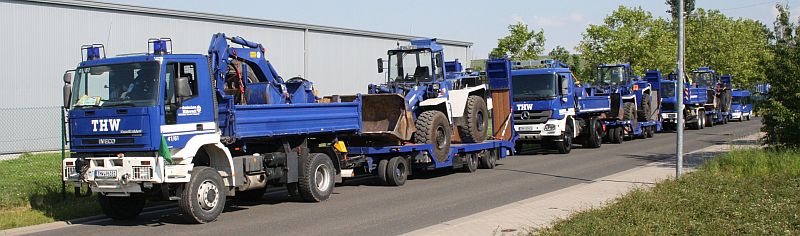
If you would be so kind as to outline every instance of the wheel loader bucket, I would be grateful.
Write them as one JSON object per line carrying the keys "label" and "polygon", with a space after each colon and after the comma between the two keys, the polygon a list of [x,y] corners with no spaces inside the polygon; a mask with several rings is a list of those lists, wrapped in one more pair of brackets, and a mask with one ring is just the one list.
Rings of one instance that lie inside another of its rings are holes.
{"label": "wheel loader bucket", "polygon": [[[361,95],[362,111],[362,135],[390,140],[401,141],[410,141],[415,130],[413,115],[408,109],[404,97],[398,94],[370,94],[366,95]],[[356,96],[341,96],[342,101],[352,101],[356,99]]]}

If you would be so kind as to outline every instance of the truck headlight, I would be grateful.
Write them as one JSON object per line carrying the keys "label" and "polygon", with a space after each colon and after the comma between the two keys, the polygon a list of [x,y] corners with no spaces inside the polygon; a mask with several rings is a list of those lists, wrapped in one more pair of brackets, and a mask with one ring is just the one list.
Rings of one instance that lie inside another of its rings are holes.
{"label": "truck headlight", "polygon": [[554,131],[556,127],[556,125],[552,124],[546,124],[544,127],[544,131]]}

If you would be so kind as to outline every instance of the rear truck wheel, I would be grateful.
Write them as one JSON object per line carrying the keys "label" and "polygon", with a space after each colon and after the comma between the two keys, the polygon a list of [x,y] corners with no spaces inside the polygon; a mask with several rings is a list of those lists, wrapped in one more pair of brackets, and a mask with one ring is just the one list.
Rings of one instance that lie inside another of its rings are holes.
{"label": "rear truck wheel", "polygon": [[468,143],[479,143],[484,141],[487,135],[488,121],[488,109],[485,100],[479,96],[473,95],[468,97],[464,113],[465,120],[465,124],[459,127],[459,133],[463,142]]}
{"label": "rear truck wheel", "polygon": [[614,143],[619,144],[621,144],[624,140],[624,128],[620,126],[614,128],[615,138]]}
{"label": "rear truck wheel", "polygon": [[746,119],[747,121],[751,120],[751,116],[749,113]]}
{"label": "rear truck wheel", "polygon": [[723,117],[723,124],[728,124],[729,123],[729,119],[728,116],[724,116],[726,117]]}
{"label": "rear truck wheel", "polygon": [[705,126],[708,127],[714,127],[715,125],[715,121],[716,121],[713,116],[705,116]]}
{"label": "rear truck wheel", "polygon": [[393,186],[402,186],[406,182],[409,171],[409,164],[408,160],[402,157],[398,156],[390,159],[387,166],[386,171],[386,176],[388,185]]}
{"label": "rear truck wheel", "polygon": [[239,200],[248,201],[254,201],[262,199],[263,196],[266,192],[267,188],[263,188],[253,189],[242,191],[237,192],[235,196],[235,199]]}
{"label": "rear truck wheel", "polygon": [[378,161],[378,164],[375,171],[377,176],[378,176],[379,180],[382,185],[388,185],[387,174],[387,166],[389,161],[386,159],[382,159]]}
{"label": "rear truck wheel", "polygon": [[573,139],[573,133],[572,122],[568,119],[566,123],[565,131],[562,135],[562,141],[557,141],[556,144],[557,151],[561,154],[566,154],[570,153]]}
{"label": "rear truck wheel", "polygon": [[589,122],[588,133],[585,141],[586,147],[591,148],[597,148],[601,147],[603,139],[603,129],[602,125],[600,121],[597,117],[592,117]]}
{"label": "rear truck wheel", "polygon": [[192,168],[192,175],[189,182],[184,185],[178,205],[184,216],[197,223],[206,223],[216,220],[224,209],[226,200],[226,191],[223,180],[219,173],[211,167],[200,166]]}
{"label": "rear truck wheel", "polygon": [[477,170],[479,165],[480,159],[477,154],[472,153],[464,155],[464,159],[465,163],[462,168],[463,171],[471,173],[476,171]]}
{"label": "rear truck wheel", "polygon": [[496,165],[497,156],[495,156],[499,154],[499,151],[484,151],[481,156],[480,159],[480,163],[479,167],[483,169],[493,169]]}
{"label": "rear truck wheel", "polygon": [[444,162],[447,160],[450,149],[451,142],[450,138],[452,133],[446,117],[441,111],[430,110],[421,113],[415,123],[416,129],[414,136],[416,143],[433,144],[434,148],[433,157],[440,162]]}
{"label": "rear truck wheel", "polygon": [[651,117],[652,116],[648,113],[651,111],[650,106],[651,108],[650,100],[651,102],[650,95],[648,94],[642,94],[642,101],[640,106],[637,110],[637,113],[638,121],[644,122],[645,121],[649,121]]}
{"label": "rear truck wheel", "polygon": [[304,157],[302,157],[300,161],[301,164],[300,171],[298,178],[298,191],[302,200],[309,202],[320,202],[328,199],[332,192],[334,187],[334,178],[335,172],[332,161],[326,154],[320,153],[312,153]]}
{"label": "rear truck wheel", "polygon": [[626,102],[623,106],[623,111],[624,111],[623,115],[623,119],[631,121],[631,125],[635,128],[638,124],[637,111],[635,104],[630,102]]}
{"label": "rear truck wheel", "polygon": [[135,196],[127,197],[111,197],[101,194],[97,197],[102,210],[106,216],[115,220],[127,220],[136,218],[142,211],[144,207],[145,203],[145,199],[140,197]]}

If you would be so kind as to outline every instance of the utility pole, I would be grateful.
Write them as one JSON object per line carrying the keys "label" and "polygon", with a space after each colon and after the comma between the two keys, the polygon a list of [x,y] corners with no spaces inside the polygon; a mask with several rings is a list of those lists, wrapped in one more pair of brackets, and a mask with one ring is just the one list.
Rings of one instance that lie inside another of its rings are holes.
{"label": "utility pole", "polygon": [[676,98],[677,121],[676,128],[677,135],[676,142],[676,179],[681,176],[683,167],[683,143],[684,121],[684,53],[684,20],[685,16],[684,7],[684,0],[678,0],[679,4],[678,9],[679,13],[678,24],[678,50],[676,86],[675,94]]}

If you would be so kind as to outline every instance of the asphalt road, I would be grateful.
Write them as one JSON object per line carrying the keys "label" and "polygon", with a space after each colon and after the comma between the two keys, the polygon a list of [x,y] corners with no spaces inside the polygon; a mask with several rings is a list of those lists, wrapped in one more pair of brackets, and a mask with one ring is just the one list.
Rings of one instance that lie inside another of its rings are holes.
{"label": "asphalt road", "polygon": [[[289,198],[285,191],[272,192],[266,195],[263,201],[246,203],[229,202],[227,209],[216,222],[200,225],[186,223],[175,210],[141,216],[135,221],[114,222],[110,220],[81,224],[39,233],[45,235],[283,235],[394,235],[490,209],[653,162],[663,162],[668,166],[674,158],[675,133],[662,133],[652,138],[628,141],[621,144],[605,144],[599,149],[587,149],[577,148],[569,155],[530,153],[501,160],[495,169],[468,173],[441,171],[415,175],[401,187],[377,186],[371,178],[348,181],[335,188],[334,193],[328,201],[321,203],[301,203]],[[739,123],[735,122],[702,130],[690,130],[686,132],[684,150],[688,152],[758,132],[760,121],[756,120]]]}

